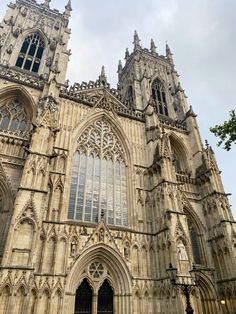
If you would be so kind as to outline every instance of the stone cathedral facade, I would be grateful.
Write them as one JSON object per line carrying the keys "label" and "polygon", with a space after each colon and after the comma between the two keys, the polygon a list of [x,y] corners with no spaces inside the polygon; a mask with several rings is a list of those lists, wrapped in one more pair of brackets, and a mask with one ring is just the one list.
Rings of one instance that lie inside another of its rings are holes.
{"label": "stone cathedral facade", "polygon": [[10,3],[0,27],[0,232],[0,314],[7,314],[106,314],[179,314],[185,312],[185,297],[180,287],[171,284],[166,270],[171,262],[178,270],[178,279],[194,284],[191,273],[194,264],[194,272],[198,274],[199,281],[191,289],[191,303],[195,314],[236,313],[236,226],[222,182],[214,154],[209,144],[203,145],[199,132],[196,117],[179,82],[179,76],[175,68],[171,51],[167,45],[165,56],[159,55],[152,39],[150,49],[142,48],[136,31],[134,37],[134,50],[125,52],[125,64],[118,63],[118,89],[111,88],[103,68],[97,80],[70,85],[66,78],[66,71],[71,52],[67,48],[70,35],[69,22],[72,9],[70,0],[63,13],[51,8],[49,0],[45,0],[40,4],[35,0],[17,0]]}

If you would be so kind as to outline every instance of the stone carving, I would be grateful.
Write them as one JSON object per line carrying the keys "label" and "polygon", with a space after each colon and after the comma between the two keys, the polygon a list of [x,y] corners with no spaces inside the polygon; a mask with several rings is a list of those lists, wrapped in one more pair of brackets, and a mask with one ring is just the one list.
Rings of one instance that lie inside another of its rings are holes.
{"label": "stone carving", "polygon": [[49,56],[46,60],[46,65],[47,67],[51,67],[52,65],[52,58],[50,57]]}
{"label": "stone carving", "polygon": [[18,38],[21,33],[22,33],[22,29],[19,27],[17,27],[13,32],[13,36],[16,38]]}
{"label": "stone carving", "polygon": [[24,17],[27,15],[28,9],[26,7],[22,7],[20,10],[21,15]]}
{"label": "stone carving", "polygon": [[13,50],[13,46],[11,43],[8,48],[7,47],[6,51],[8,54],[12,54]]}
{"label": "stone carving", "polygon": [[182,241],[183,240],[179,240],[177,247],[178,259],[181,261],[188,261],[188,257],[185,246]]}
{"label": "stone carving", "polygon": [[74,239],[71,243],[71,250],[70,255],[71,257],[75,257],[76,255],[77,247],[77,243]]}
{"label": "stone carving", "polygon": [[50,43],[50,47],[49,45],[51,51],[54,51],[56,49],[57,43],[56,39],[54,37]]}
{"label": "stone carving", "polygon": [[51,96],[49,96],[47,97],[41,98],[39,101],[39,106],[41,110],[39,110],[38,115],[39,115],[43,112],[47,110],[48,110],[52,113],[55,113],[56,112],[58,108],[57,107],[57,103],[55,99]]}

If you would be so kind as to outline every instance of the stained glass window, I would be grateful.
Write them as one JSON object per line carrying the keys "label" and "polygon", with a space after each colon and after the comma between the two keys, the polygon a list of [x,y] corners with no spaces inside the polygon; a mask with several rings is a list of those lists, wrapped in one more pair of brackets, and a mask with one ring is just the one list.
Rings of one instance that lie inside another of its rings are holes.
{"label": "stained glass window", "polygon": [[152,85],[152,96],[157,105],[157,109],[158,113],[164,115],[168,116],[168,110],[167,106],[166,95],[165,90],[162,84],[159,80],[155,80]]}
{"label": "stained glass window", "polygon": [[78,147],[74,157],[72,169],[70,192],[70,196],[68,212],[68,219],[92,222],[97,222],[103,213],[107,222],[110,224],[128,226],[127,197],[127,169],[122,148],[111,127],[104,118],[97,121],[92,125],[87,128],[78,141]]}
{"label": "stained glass window", "polygon": [[6,130],[6,131],[22,133],[28,128],[28,122],[27,115],[24,108],[21,103],[17,100],[11,100],[10,102],[0,107],[0,130]]}
{"label": "stained glass window", "polygon": [[24,41],[20,52],[18,58],[16,62],[16,66],[23,69],[37,73],[39,69],[44,50],[45,46],[44,42],[41,37],[39,33],[35,33],[27,36]]}
{"label": "stained glass window", "polygon": [[199,237],[196,229],[194,225],[190,219],[189,218],[187,219],[188,227],[189,231],[191,240],[192,250],[195,264],[201,264],[201,252],[200,248]]}

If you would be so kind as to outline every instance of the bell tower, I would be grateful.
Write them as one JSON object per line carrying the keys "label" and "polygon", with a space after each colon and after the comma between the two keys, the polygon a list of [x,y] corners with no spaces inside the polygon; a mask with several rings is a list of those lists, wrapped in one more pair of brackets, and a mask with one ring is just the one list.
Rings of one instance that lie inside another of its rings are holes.
{"label": "bell tower", "polygon": [[156,45],[151,38],[150,49],[142,48],[137,31],[135,31],[133,45],[134,43],[134,48],[131,54],[127,48],[125,55],[125,64],[123,68],[121,61],[119,62],[118,71],[119,89],[124,98],[129,101],[136,110],[144,110],[150,102],[152,103],[156,109],[158,114],[169,117],[174,120],[182,120],[185,114],[188,110],[185,93],[181,86],[178,78],[179,76],[175,68],[172,52],[166,43],[166,55],[164,56],[158,54]]}
{"label": "bell tower", "polygon": [[70,52],[67,48],[70,35],[70,29],[68,28],[69,20],[72,9],[70,0],[66,5],[64,13],[60,13],[58,10],[49,8],[51,0],[46,0],[39,5],[35,0],[17,0],[16,3],[10,3],[3,21],[0,26],[0,45],[1,49],[0,60],[1,64],[35,76],[40,76],[47,81],[51,69],[58,74],[57,79],[58,83],[64,84]]}

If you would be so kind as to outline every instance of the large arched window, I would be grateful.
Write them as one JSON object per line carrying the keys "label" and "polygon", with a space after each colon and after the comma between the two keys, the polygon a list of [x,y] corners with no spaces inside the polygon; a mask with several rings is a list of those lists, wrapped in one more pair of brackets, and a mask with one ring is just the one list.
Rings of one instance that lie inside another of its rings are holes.
{"label": "large arched window", "polygon": [[0,107],[0,131],[3,130],[7,131],[14,132],[22,133],[26,131],[29,125],[26,112],[25,111],[24,107],[18,100],[14,99],[9,101]]}
{"label": "large arched window", "polygon": [[197,264],[202,264],[202,259],[200,246],[199,237],[197,230],[193,222],[187,217],[187,220],[188,226],[191,242],[192,250],[194,261]]}
{"label": "large arched window", "polygon": [[22,45],[18,58],[16,62],[16,66],[23,69],[34,72],[34,73],[38,73],[45,46],[45,44],[40,35],[37,31],[36,33],[31,34],[26,37]]}
{"label": "large arched window", "polygon": [[152,96],[157,105],[157,109],[158,113],[164,115],[168,116],[168,110],[167,106],[165,90],[162,84],[159,80],[155,80],[152,85]]}
{"label": "large arched window", "polygon": [[104,118],[96,121],[93,125],[89,126],[78,140],[78,147],[74,157],[72,171],[70,197],[68,213],[68,218],[71,219],[90,222],[97,222],[103,214],[109,224],[128,226],[127,199],[127,172],[123,149],[120,144],[111,127]]}

